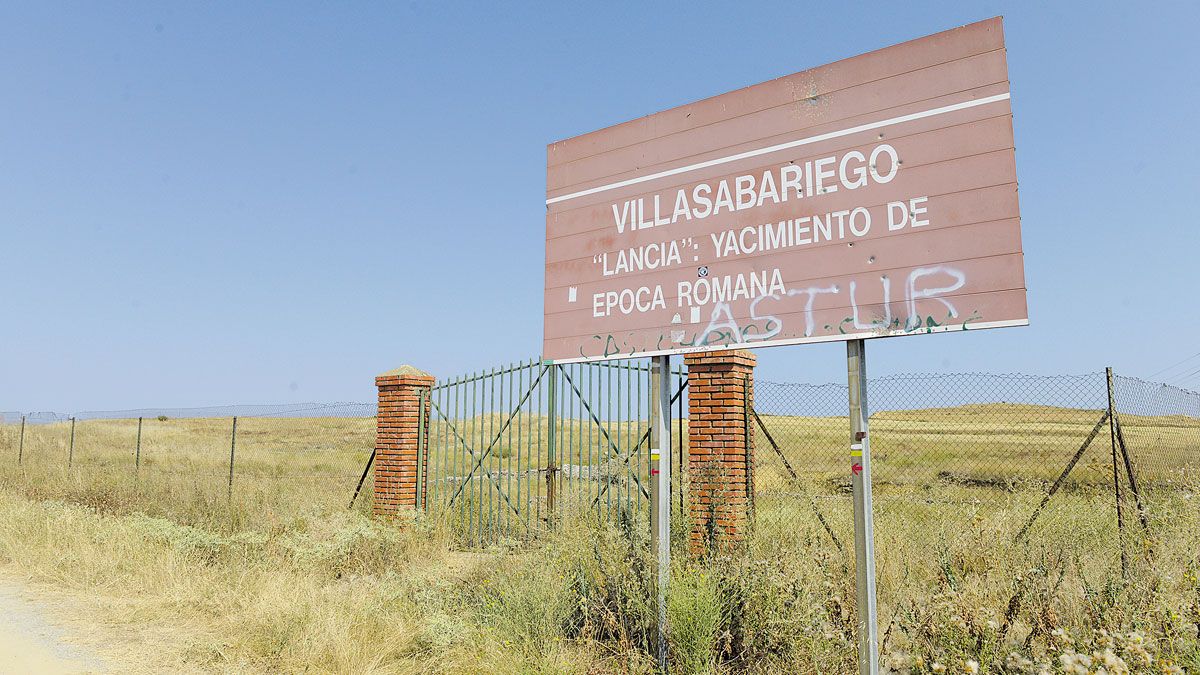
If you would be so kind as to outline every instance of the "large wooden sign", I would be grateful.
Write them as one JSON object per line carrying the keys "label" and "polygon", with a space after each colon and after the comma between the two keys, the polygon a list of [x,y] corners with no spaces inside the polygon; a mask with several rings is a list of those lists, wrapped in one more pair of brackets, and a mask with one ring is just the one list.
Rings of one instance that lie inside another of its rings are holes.
{"label": "large wooden sign", "polygon": [[1001,19],[995,18],[774,80],[548,145],[544,358],[564,362],[1022,325],[1028,324],[1006,57]]}

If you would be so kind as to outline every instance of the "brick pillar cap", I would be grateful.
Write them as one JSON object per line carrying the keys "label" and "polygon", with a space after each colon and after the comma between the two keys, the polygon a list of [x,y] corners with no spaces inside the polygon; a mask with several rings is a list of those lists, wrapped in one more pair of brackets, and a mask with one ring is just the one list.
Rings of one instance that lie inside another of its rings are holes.
{"label": "brick pillar cap", "polygon": [[415,367],[407,364],[381,374],[377,377],[381,378],[386,377],[390,378],[395,377],[411,377],[434,378],[431,374]]}
{"label": "brick pillar cap", "polygon": [[737,349],[739,350],[718,350],[695,352],[685,354],[685,364],[719,364],[726,363],[750,366],[756,366],[756,355],[750,350]]}

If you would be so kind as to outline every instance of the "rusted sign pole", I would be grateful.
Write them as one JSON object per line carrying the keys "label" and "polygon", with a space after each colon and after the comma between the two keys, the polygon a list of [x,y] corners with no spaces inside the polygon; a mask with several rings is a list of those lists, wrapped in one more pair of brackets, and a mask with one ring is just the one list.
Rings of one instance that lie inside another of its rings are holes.
{"label": "rusted sign pole", "polygon": [[859,671],[860,675],[875,675],[879,674],[875,561],[873,535],[872,490],[871,483],[865,345],[865,340],[847,341],[848,390],[851,437],[850,452],[854,509],[858,632],[857,630]]}
{"label": "rusted sign pole", "polygon": [[652,546],[656,553],[657,563],[656,593],[657,597],[657,658],[660,672],[667,673],[667,595],[670,572],[671,442],[671,405],[669,356],[656,356],[652,361],[651,412],[652,441],[651,446],[651,524]]}

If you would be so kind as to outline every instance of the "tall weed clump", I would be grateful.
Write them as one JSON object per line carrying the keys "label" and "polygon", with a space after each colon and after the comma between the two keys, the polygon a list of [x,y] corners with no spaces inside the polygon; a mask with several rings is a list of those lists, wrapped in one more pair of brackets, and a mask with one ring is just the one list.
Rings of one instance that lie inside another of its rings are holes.
{"label": "tall weed clump", "polygon": [[[821,664],[830,668],[829,672],[838,672],[841,666],[849,667],[853,653],[853,596],[846,597],[847,585],[844,568],[834,563],[832,555],[801,560],[779,557],[774,560],[755,559],[744,550],[734,550],[728,554],[690,563],[715,581],[719,620],[714,649],[720,669],[725,672],[792,672],[801,664]],[[809,570],[799,570],[801,564],[814,566]]]}
{"label": "tall weed clump", "polygon": [[[906,583],[883,566],[889,594],[901,600],[890,603],[882,646],[883,660],[894,673],[1088,673],[1177,674],[1200,671],[1200,587],[1195,573],[1200,564],[1197,504],[1192,503],[1193,487],[1175,493],[1154,495],[1148,530],[1132,524],[1121,537],[1115,527],[1098,524],[1113,515],[1100,510],[1089,494],[1073,495],[1060,501],[1059,522],[1047,522],[1042,536],[1017,541],[1014,534],[1022,518],[1001,510],[973,521],[954,535],[924,540],[934,579]],[[1157,518],[1165,512],[1185,517],[1169,522]],[[1123,569],[1120,553],[1122,542],[1129,556]],[[1090,517],[1090,527],[1078,526]]]}
{"label": "tall weed clump", "polygon": [[[743,548],[730,548],[717,555],[693,559],[682,549],[675,551],[667,600],[669,657],[676,673],[794,672],[798,664],[824,664],[836,672],[853,665],[853,587],[843,560],[827,552],[802,558],[756,560]],[[489,617],[488,624],[505,634],[506,644],[543,644],[557,640],[584,645],[604,663],[603,672],[653,672],[657,653],[657,600],[653,559],[646,524],[625,513],[612,524],[583,515],[563,523],[538,550],[529,553],[518,566],[480,581],[474,605]]]}
{"label": "tall weed clump", "polygon": [[630,668],[649,668],[657,652],[655,572],[654,558],[651,554],[648,527],[633,514],[621,513],[614,524],[596,524],[589,527],[591,542],[584,542],[572,537],[559,541],[557,550],[570,608],[562,627],[564,637],[602,645],[606,651],[631,656]]}

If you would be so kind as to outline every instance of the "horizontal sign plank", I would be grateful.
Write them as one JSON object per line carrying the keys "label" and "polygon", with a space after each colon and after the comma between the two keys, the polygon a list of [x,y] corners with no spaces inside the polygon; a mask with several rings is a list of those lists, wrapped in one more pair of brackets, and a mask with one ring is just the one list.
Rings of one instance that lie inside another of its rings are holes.
{"label": "horizontal sign plank", "polygon": [[557,143],[548,146],[544,358],[564,362],[1022,325],[1027,317],[1010,99],[1001,21],[997,18],[796,74]]}

